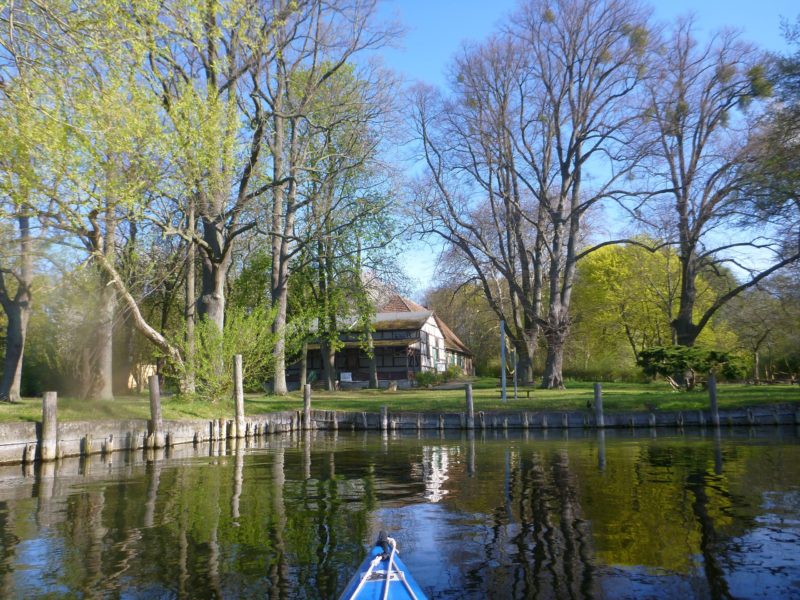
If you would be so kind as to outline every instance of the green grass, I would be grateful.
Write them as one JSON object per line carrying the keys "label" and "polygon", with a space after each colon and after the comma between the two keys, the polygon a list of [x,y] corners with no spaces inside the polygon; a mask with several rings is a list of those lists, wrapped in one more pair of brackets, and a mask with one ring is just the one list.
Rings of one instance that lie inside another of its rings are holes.
{"label": "green grass", "polygon": [[[327,410],[378,412],[383,404],[394,411],[417,412],[462,412],[465,406],[463,389],[449,390],[413,389],[394,392],[369,390],[359,390],[332,392],[313,391],[312,408]],[[503,410],[554,411],[585,410],[593,394],[593,382],[569,382],[566,390],[535,390],[527,400],[524,395],[515,401],[510,392],[508,403],[502,404],[497,380],[484,378],[473,381],[475,411]],[[639,384],[603,383],[603,399],[605,411],[695,410],[708,407],[708,395],[703,391],[677,393],[662,383]],[[59,420],[121,419],[134,418],[145,419],[149,417],[149,401],[147,395],[119,397],[112,401],[86,401],[68,397],[60,398],[58,404]],[[785,385],[756,386],[739,384],[720,384],[719,389],[719,407],[726,408],[782,403],[800,404],[800,387]],[[215,404],[199,401],[191,402],[165,396],[161,407],[164,419],[206,419],[232,415],[233,410],[231,401]],[[249,394],[244,402],[247,415],[287,410],[302,409],[302,394],[295,392],[283,397]],[[41,399],[27,398],[17,404],[0,403],[0,422],[23,421],[38,421],[41,417]]]}

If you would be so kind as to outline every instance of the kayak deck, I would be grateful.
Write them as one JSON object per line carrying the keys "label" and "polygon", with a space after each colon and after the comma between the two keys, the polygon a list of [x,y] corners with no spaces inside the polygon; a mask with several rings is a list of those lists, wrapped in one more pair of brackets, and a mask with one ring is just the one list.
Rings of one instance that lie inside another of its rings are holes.
{"label": "kayak deck", "polygon": [[426,596],[420,587],[410,574],[397,552],[395,541],[382,532],[369,554],[361,564],[341,595],[339,600],[427,600]]}

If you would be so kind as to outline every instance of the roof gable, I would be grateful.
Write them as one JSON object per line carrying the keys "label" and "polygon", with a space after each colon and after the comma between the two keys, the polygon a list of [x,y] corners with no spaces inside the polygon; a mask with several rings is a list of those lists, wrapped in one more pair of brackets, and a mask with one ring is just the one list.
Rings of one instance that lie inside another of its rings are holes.
{"label": "roof gable", "polygon": [[409,312],[431,312],[424,307],[416,303],[409,299],[403,297],[398,294],[394,294],[376,311],[379,313],[390,312],[388,313]]}

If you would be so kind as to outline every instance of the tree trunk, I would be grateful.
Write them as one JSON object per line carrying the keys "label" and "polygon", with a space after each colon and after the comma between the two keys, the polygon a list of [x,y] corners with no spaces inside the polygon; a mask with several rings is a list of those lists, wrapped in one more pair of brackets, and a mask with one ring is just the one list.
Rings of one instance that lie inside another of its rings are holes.
{"label": "tree trunk", "polygon": [[553,335],[555,336],[548,336],[548,348],[545,371],[543,378],[541,387],[545,389],[564,389],[563,374],[563,355],[565,336]]}
{"label": "tree trunk", "polygon": [[273,392],[278,395],[285,395],[288,391],[286,380],[286,349],[285,328],[287,316],[287,288],[284,275],[283,281],[279,281],[277,288],[273,288],[274,305],[276,309],[275,317],[273,322],[272,331],[277,335],[273,352],[274,358],[274,383]]}
{"label": "tree trunk", "polygon": [[693,347],[700,330],[693,322],[693,313],[697,295],[696,282],[697,273],[694,246],[689,240],[689,234],[682,231],[681,254],[680,258],[681,268],[681,286],[679,300],[679,309],[676,317],[672,322],[676,344],[684,346]]}
{"label": "tree trunk", "polygon": [[116,305],[116,294],[114,286],[105,273],[101,273],[101,286],[97,316],[98,322],[95,351],[93,355],[95,364],[92,370],[94,377],[93,385],[88,389],[88,398],[102,400],[113,400],[113,341],[114,321]]}
{"label": "tree trunk", "polygon": [[549,315],[545,336],[547,341],[547,355],[544,375],[542,381],[541,387],[545,389],[564,389],[563,372],[563,356],[564,348],[569,332],[569,325],[563,310],[557,310]]}
{"label": "tree trunk", "polygon": [[[196,312],[195,279],[196,248],[194,242],[188,242],[187,247],[186,266],[187,272],[185,284],[185,300],[184,313],[186,322],[185,343],[185,361],[186,367],[182,385],[183,392],[190,396],[195,394],[196,389],[194,359],[195,355],[195,316]],[[190,201],[187,219],[187,229],[193,233],[195,229],[195,203],[193,197]]]}
{"label": "tree trunk", "polygon": [[27,327],[31,311],[32,296],[31,292],[32,266],[30,227],[29,217],[24,215],[18,217],[20,252],[20,264],[17,290],[13,300],[8,294],[3,273],[0,271],[0,301],[7,316],[7,324],[6,347],[3,374],[0,384],[0,400],[19,402],[21,395],[21,378]]}
{"label": "tree trunk", "polygon": [[534,381],[534,363],[535,355],[538,345],[538,329],[523,332],[523,341],[514,343],[519,359],[518,365],[520,381],[525,385],[531,385]]}
{"label": "tree trunk", "polygon": [[367,332],[368,338],[369,362],[369,389],[376,389],[379,387],[377,369],[377,360],[375,352],[373,337],[371,332]]}
{"label": "tree trunk", "polygon": [[328,391],[334,391],[335,389],[336,374],[335,363],[335,351],[330,343],[326,341],[321,343],[320,349],[321,357],[323,364],[323,375],[325,379],[325,386]]}
{"label": "tree trunk", "polygon": [[198,304],[199,317],[207,319],[217,327],[218,331],[222,332],[224,327],[225,297],[225,282],[231,254],[223,247],[223,237],[221,229],[212,221],[203,217],[203,238],[208,248],[203,248],[202,259],[201,294]]}
{"label": "tree trunk", "polygon": [[0,399],[18,403],[21,397],[21,377],[27,326],[31,310],[29,303],[21,303],[14,301],[4,307],[7,316],[6,339],[6,345],[3,376],[0,382]]}
{"label": "tree trunk", "polygon": [[[101,265],[97,265],[99,277],[99,300],[97,308],[97,327],[95,331],[94,346],[90,352],[91,362],[88,375],[89,379],[84,382],[84,397],[95,400],[113,400],[113,335],[116,306],[116,290],[111,276]],[[101,253],[106,261],[113,265],[115,261],[115,252],[117,219],[115,206],[111,206],[105,209],[105,231],[103,235],[95,222],[95,234],[92,239],[97,253]]]}
{"label": "tree trunk", "polygon": [[760,354],[757,348],[754,353],[754,367],[753,371],[754,375],[754,382],[759,384],[760,378]]}
{"label": "tree trunk", "polygon": [[308,348],[308,343],[304,341],[302,345],[300,365],[299,384],[299,389],[303,390],[307,382]]}

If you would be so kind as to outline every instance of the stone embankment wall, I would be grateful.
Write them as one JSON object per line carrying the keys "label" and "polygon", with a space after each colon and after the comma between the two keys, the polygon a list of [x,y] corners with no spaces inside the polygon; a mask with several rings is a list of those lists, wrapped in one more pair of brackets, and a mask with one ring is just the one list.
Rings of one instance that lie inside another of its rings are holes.
{"label": "stone embankment wall", "polygon": [[[257,438],[266,435],[307,429],[388,431],[434,429],[472,429],[476,430],[598,428],[597,413],[586,411],[562,412],[503,411],[477,412],[471,420],[467,412],[434,414],[426,413],[392,412],[386,407],[379,413],[310,410],[307,422],[301,410],[245,417],[243,431],[238,432],[235,419],[180,421],[162,421],[163,440],[155,442],[147,420],[59,422],[57,426],[56,458],[110,453],[115,451],[202,443],[234,438]],[[714,427],[711,410],[677,412],[605,413],[600,427],[611,428],[684,427]],[[41,459],[42,427],[40,423],[2,423],[0,427],[0,464],[30,464]],[[750,408],[719,410],[719,426],[724,427],[800,424],[800,407],[785,404]]]}

